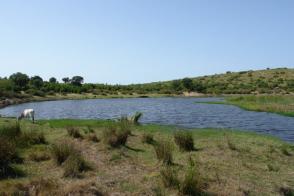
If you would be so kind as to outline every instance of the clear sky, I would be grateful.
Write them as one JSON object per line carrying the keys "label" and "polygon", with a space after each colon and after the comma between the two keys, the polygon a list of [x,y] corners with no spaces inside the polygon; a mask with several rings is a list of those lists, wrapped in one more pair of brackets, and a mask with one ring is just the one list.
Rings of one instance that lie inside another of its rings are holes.
{"label": "clear sky", "polygon": [[294,68],[294,0],[288,0],[18,0],[0,0],[0,76],[7,76],[18,71],[33,75],[39,75],[45,79],[54,76],[59,79],[65,76],[82,75],[87,82],[122,84],[159,81],[233,71],[282,67]]}

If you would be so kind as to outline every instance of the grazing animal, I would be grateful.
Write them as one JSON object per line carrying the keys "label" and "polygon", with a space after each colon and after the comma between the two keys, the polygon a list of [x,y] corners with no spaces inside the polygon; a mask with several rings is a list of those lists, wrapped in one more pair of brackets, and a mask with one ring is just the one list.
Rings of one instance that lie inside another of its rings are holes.
{"label": "grazing animal", "polygon": [[31,119],[34,124],[34,115],[35,113],[33,109],[25,109],[18,118],[18,120],[22,120],[20,119],[25,118]]}

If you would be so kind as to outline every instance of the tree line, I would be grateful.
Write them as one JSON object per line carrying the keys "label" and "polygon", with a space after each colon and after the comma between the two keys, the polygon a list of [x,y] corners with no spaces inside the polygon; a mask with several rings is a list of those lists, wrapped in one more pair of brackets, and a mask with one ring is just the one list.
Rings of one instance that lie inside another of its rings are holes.
{"label": "tree line", "polygon": [[207,94],[241,94],[264,93],[294,93],[294,69],[283,69],[279,69],[255,71],[229,72],[222,74],[192,78],[187,78],[163,82],[157,82],[142,84],[119,85],[99,84],[84,83],[84,79],[82,76],[66,77],[62,78],[60,83],[55,77],[51,77],[47,82],[39,76],[34,76],[30,77],[22,72],[15,73],[6,78],[0,78],[0,98],[3,99],[12,97],[35,96],[55,95],[57,93],[63,94],[74,93],[91,93],[95,95],[130,95],[137,94],[141,95],[152,94],[164,94],[168,95],[181,94],[184,92],[197,92]]}

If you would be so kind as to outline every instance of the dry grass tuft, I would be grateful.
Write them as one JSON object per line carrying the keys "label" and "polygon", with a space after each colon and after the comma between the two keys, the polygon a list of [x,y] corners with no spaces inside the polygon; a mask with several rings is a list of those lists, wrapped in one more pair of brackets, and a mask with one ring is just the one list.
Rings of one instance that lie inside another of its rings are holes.
{"label": "dry grass tuft", "polygon": [[179,182],[178,175],[176,170],[172,169],[173,168],[169,166],[165,166],[160,172],[160,176],[164,186],[170,188],[178,188],[179,186]]}
{"label": "dry grass tuft", "polygon": [[160,140],[162,141],[158,141],[154,146],[154,147],[156,154],[158,160],[163,161],[164,164],[171,165],[173,162],[173,146],[171,142],[167,140]]}
{"label": "dry grass tuft", "polygon": [[77,150],[76,150],[71,142],[67,141],[61,141],[63,142],[59,142],[53,145],[52,146],[51,151],[53,158],[56,162],[59,166],[60,165],[64,162],[65,162],[68,157],[72,154],[76,153]]}
{"label": "dry grass tuft", "polygon": [[64,163],[63,168],[64,166],[64,177],[69,177],[73,178],[80,177],[81,172],[83,172],[89,170],[90,168],[89,164],[85,161],[81,154],[77,152],[71,154],[70,155],[66,160]]}
{"label": "dry grass tuft", "polygon": [[40,162],[50,160],[51,157],[50,156],[47,152],[41,152],[37,151],[35,152],[31,152],[28,156],[29,160],[36,162]]}
{"label": "dry grass tuft", "polygon": [[78,128],[72,127],[67,127],[67,131],[68,135],[74,138],[83,138],[83,137],[80,132]]}
{"label": "dry grass tuft", "polygon": [[179,131],[175,133],[174,136],[175,143],[179,146],[180,150],[185,151],[193,151],[194,149],[194,142],[193,137],[191,133],[192,132],[184,131]]}
{"label": "dry grass tuft", "polygon": [[86,139],[89,141],[96,142],[96,143],[100,142],[100,140],[95,133],[89,133],[88,135],[87,133]]}
{"label": "dry grass tuft", "polygon": [[152,134],[150,133],[143,133],[142,138],[142,142],[145,143],[150,144],[154,144],[155,141]]}
{"label": "dry grass tuft", "polygon": [[131,129],[129,123],[125,121],[121,121],[118,126],[110,126],[105,129],[103,133],[104,142],[112,147],[118,147],[126,144],[128,137],[131,133]]}

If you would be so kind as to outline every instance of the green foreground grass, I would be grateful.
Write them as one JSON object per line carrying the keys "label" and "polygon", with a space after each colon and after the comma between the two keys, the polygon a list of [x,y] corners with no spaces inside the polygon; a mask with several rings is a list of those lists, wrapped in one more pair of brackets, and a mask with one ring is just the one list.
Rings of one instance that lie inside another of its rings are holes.
{"label": "green foreground grass", "polygon": [[[136,125],[121,126],[122,129],[127,129],[128,133],[127,140],[119,147],[113,148],[104,142],[105,131],[117,126],[119,122],[96,120],[66,120],[57,120],[39,121],[35,124],[23,120],[20,125],[22,133],[30,131],[43,133],[46,142],[35,143],[17,148],[18,156],[24,161],[11,164],[24,173],[20,176],[0,179],[0,195],[24,194],[35,195],[92,195],[116,193],[118,195],[173,195],[184,194],[197,195],[201,189],[201,194],[212,195],[285,195],[293,190],[294,184],[294,147],[276,138],[270,136],[260,135],[250,132],[214,129],[205,129],[185,130],[191,131],[191,135],[185,135],[186,139],[193,138],[194,146],[193,151],[184,151],[178,148],[174,140],[174,135],[178,129],[170,126],[148,125]],[[73,156],[60,165],[56,163],[51,149],[59,142],[73,145],[77,149],[78,156]],[[157,147],[163,142],[168,142],[171,162],[167,165],[158,160]],[[0,127],[15,123],[14,119],[0,118]],[[76,167],[78,172],[75,178],[66,176],[65,172],[72,174]],[[69,136],[68,127],[80,133]],[[98,139],[92,140],[93,133]],[[89,170],[84,169],[85,165],[89,165]],[[145,140],[147,134],[149,139]]]}
{"label": "green foreground grass", "polygon": [[239,96],[227,97],[226,96],[225,101],[215,102],[202,102],[200,103],[213,104],[223,104],[234,105],[246,110],[265,112],[270,112],[280,114],[286,116],[290,116],[294,117],[294,96],[292,95],[254,95],[256,96],[250,95],[245,95],[243,96]]}

